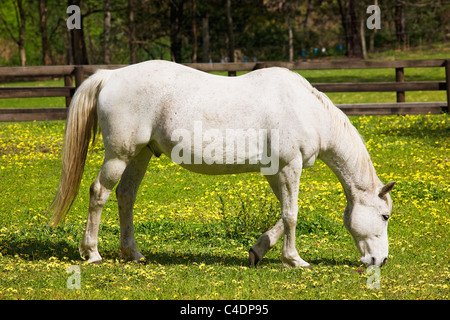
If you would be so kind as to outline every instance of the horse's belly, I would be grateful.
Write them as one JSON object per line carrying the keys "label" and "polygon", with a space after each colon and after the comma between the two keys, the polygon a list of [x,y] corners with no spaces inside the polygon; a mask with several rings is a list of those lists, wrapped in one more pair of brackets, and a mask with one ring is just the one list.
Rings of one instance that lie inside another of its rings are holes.
{"label": "horse's belly", "polygon": [[204,164],[192,164],[180,163],[179,165],[184,168],[190,171],[197,173],[209,175],[219,175],[236,174],[250,172],[256,172],[260,171],[260,167],[256,165],[238,164],[212,164],[208,165]]}

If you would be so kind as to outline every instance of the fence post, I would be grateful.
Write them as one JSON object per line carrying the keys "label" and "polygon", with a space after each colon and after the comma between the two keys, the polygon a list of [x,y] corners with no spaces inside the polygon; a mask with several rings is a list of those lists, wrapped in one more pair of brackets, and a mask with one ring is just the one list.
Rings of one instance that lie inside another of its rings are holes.
{"label": "fence post", "polygon": [[82,65],[78,65],[74,67],[75,84],[76,88],[78,88],[84,80],[84,69]]}
{"label": "fence post", "polygon": [[[404,68],[402,67],[398,68],[396,68],[396,82],[404,82]],[[401,102],[405,102],[405,91],[397,91],[397,103]]]}
{"label": "fence post", "polygon": [[449,113],[450,111],[450,59],[447,59],[445,62],[445,66],[446,82],[447,100],[447,113]]}
{"label": "fence post", "polygon": [[[65,75],[64,76],[64,86],[67,87],[73,87],[73,83],[72,74],[67,74]],[[72,93],[70,96],[66,96],[65,99],[66,104],[66,108],[68,108],[70,105],[72,97]]]}
{"label": "fence post", "polygon": [[254,67],[253,70],[253,71],[255,70],[262,69],[267,67],[265,62],[257,62]]}

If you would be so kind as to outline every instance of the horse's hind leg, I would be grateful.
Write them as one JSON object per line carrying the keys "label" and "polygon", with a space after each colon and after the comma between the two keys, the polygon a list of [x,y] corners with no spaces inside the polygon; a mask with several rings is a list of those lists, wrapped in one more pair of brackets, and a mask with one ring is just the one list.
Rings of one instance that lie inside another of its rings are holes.
{"label": "horse's hind leg", "polygon": [[[250,248],[249,255],[249,260],[251,265],[256,265],[264,256],[276,243],[282,235],[284,230],[283,221],[281,218],[276,224],[276,225],[266,232],[259,237],[255,245]],[[280,201],[280,195],[278,181],[278,175],[267,175],[266,178],[270,185],[278,200]]]}
{"label": "horse's hind leg", "polygon": [[144,176],[149,161],[152,155],[150,149],[145,147],[128,165],[125,170],[116,191],[118,203],[120,220],[121,240],[120,252],[122,257],[128,260],[132,260],[139,261],[145,257],[138,251],[135,240],[133,222],[133,208],[139,186]]}
{"label": "horse's hind leg", "polygon": [[98,232],[102,210],[112,190],[120,178],[127,164],[126,162],[117,158],[105,157],[105,160],[101,169],[96,179],[90,187],[90,196],[89,209],[85,233],[81,242],[79,250],[82,257],[87,257],[89,263],[97,263],[101,262],[101,257],[97,250]]}

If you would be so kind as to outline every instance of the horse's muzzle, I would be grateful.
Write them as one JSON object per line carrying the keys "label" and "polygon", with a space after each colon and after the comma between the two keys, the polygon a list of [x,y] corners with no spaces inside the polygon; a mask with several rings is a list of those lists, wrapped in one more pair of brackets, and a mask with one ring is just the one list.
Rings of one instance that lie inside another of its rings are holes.
{"label": "horse's muzzle", "polygon": [[365,264],[369,266],[379,266],[379,267],[383,266],[387,263],[387,259],[389,258],[386,257],[382,259],[381,258],[379,262],[378,259],[374,257],[361,257],[360,261]]}

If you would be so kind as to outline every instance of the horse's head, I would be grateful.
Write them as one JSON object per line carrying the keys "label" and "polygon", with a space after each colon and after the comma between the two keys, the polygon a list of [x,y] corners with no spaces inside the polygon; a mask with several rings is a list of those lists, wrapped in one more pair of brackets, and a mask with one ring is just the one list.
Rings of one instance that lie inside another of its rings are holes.
{"label": "horse's head", "polygon": [[388,237],[387,233],[388,221],[391,214],[392,202],[389,193],[394,186],[395,181],[387,184],[378,190],[372,195],[365,194],[361,197],[357,197],[354,202],[347,205],[344,215],[344,225],[352,235],[356,245],[361,254],[360,261],[367,265],[383,266],[386,262],[388,257]]}

